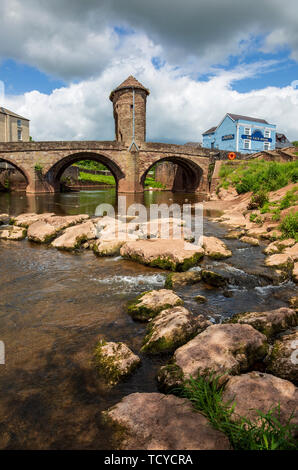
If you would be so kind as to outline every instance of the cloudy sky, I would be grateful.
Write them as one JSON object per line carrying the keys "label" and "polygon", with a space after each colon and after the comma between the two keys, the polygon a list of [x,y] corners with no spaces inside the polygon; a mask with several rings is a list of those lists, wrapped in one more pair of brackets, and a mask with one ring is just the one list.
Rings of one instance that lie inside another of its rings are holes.
{"label": "cloudy sky", "polygon": [[131,74],[149,88],[148,109],[147,140],[165,142],[201,141],[203,131],[218,123],[227,112],[242,114],[264,118],[276,125],[293,140],[298,140],[298,17],[297,0],[149,0],[0,0],[0,104],[31,118],[31,134],[35,140],[65,140],[76,139],[114,140],[114,130],[111,103],[108,98],[109,92]]}

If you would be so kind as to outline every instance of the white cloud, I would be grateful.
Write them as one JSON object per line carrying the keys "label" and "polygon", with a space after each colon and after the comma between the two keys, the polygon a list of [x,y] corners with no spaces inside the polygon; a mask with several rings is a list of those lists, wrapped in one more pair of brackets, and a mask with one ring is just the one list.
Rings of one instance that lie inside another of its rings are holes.
{"label": "white cloud", "polygon": [[124,62],[116,60],[98,77],[55,90],[49,95],[34,91],[18,96],[6,96],[5,106],[31,118],[31,134],[35,140],[70,140],[74,139],[101,140],[114,140],[114,124],[112,114],[112,105],[108,98],[110,91],[132,73],[152,92],[148,97],[147,118],[147,140],[180,142],[200,141],[202,132],[219,122],[227,112],[231,112],[264,118],[277,125],[279,130],[287,133],[290,139],[298,139],[297,104],[298,89],[288,86],[283,88],[271,87],[245,93],[240,93],[232,89],[233,81],[253,75],[259,70],[256,65],[239,68],[233,71],[219,73],[208,81],[196,81],[188,76],[181,76],[177,70],[166,65],[158,71],[151,64],[151,44],[143,40],[143,46],[139,45],[142,58],[133,55]]}
{"label": "white cloud", "polygon": [[134,50],[137,46],[139,35],[143,34],[161,48],[162,58],[172,65],[183,67],[189,73],[196,74],[206,72],[211,65],[218,63],[223,64],[230,55],[240,56],[248,49],[256,47],[255,36],[264,36],[263,50],[269,52],[274,51],[282,45],[291,48],[292,57],[298,61],[298,29],[297,0],[287,0],[283,2],[279,0],[252,0],[245,2],[230,0],[154,0],[147,2],[140,0],[25,0],[1,0],[0,7],[1,26],[0,33],[0,59],[8,57],[24,62],[56,77],[69,81],[96,76],[108,67],[117,56],[121,60],[131,57],[132,49],[123,47],[123,36],[116,33],[113,27],[120,26],[136,31],[134,38]]}

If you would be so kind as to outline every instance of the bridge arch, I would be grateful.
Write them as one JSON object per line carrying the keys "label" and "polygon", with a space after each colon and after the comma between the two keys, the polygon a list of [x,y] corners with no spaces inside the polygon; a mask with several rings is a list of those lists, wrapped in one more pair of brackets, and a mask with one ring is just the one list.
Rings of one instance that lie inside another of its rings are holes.
{"label": "bridge arch", "polygon": [[197,163],[186,157],[173,155],[169,155],[161,158],[157,158],[155,161],[151,161],[149,165],[145,170],[144,168],[140,178],[140,183],[144,188],[146,177],[148,173],[155,165],[169,162],[176,166],[176,169],[172,170],[175,172],[172,176],[173,181],[173,185],[172,190],[175,192],[194,192],[198,191],[202,181],[203,175],[203,169]]}
{"label": "bridge arch", "polygon": [[55,192],[60,190],[60,179],[63,173],[68,167],[77,162],[81,160],[92,160],[105,165],[110,171],[115,179],[116,186],[117,190],[119,185],[120,180],[124,179],[125,175],[119,165],[108,156],[102,153],[93,152],[89,151],[82,151],[63,156],[51,166],[45,174],[45,178],[46,182],[50,184]]}
{"label": "bridge arch", "polygon": [[15,169],[21,173],[25,180],[27,188],[30,185],[31,181],[29,173],[21,166],[13,160],[8,157],[3,158],[1,154],[0,155],[0,162],[3,163],[1,162],[7,163],[14,167]]}

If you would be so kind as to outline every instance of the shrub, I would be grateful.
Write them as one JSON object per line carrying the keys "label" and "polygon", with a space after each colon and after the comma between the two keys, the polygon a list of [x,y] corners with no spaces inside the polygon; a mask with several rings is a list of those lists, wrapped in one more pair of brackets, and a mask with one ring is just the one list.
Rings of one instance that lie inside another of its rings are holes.
{"label": "shrub", "polygon": [[266,192],[267,191],[261,190],[254,194],[252,195],[251,200],[246,208],[250,210],[253,209],[255,209],[262,208],[264,204],[269,202],[268,196]]}
{"label": "shrub", "polygon": [[253,222],[254,222],[257,217],[257,214],[255,213],[251,213],[250,216],[250,221]]}
{"label": "shrub", "polygon": [[280,202],[279,208],[282,210],[288,208],[296,203],[298,199],[298,194],[296,194],[298,190],[298,188],[294,188],[293,190],[287,192]]}
{"label": "shrub", "polygon": [[258,410],[259,420],[258,425],[246,418],[239,417],[236,421],[232,421],[231,416],[233,412],[233,406],[229,403],[223,403],[222,398],[224,387],[219,384],[220,377],[213,374],[205,378],[199,377],[196,379],[191,378],[185,382],[180,390],[180,394],[191,401],[195,409],[207,417],[213,426],[215,428],[226,434],[235,450],[298,450],[298,445],[293,436],[294,432],[298,427],[292,423],[292,416],[284,426],[280,421],[280,409],[279,405],[271,409],[265,414]]}
{"label": "shrub", "polygon": [[291,212],[285,216],[281,223],[279,227],[283,235],[283,238],[294,238],[297,242],[298,240],[298,212]]}

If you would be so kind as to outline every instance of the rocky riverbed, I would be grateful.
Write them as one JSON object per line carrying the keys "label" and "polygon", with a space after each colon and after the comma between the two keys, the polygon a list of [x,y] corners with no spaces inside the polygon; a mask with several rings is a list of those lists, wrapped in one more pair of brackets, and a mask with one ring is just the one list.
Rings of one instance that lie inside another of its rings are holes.
{"label": "rocky riverbed", "polygon": [[[232,394],[237,398],[236,414],[244,415],[257,408],[265,410],[280,401],[285,419],[297,402],[297,368],[291,361],[297,326],[297,303],[295,299],[295,266],[297,244],[270,239],[272,230],[266,229],[266,239],[250,231],[258,226],[232,226],[206,219],[202,247],[192,247],[193,251],[185,250],[185,243],[192,243],[186,230],[182,232],[184,240],[163,243],[155,226],[154,240],[144,238],[145,228],[152,234],[152,227],[134,228],[131,221],[124,220],[112,229],[109,219],[91,217],[87,214],[57,215],[54,210],[46,213],[2,214],[0,247],[2,296],[0,303],[1,326],[0,338],[6,342],[7,364],[0,371],[0,382],[3,393],[0,408],[0,447],[5,448],[103,448],[192,449],[203,448],[225,449],[231,447],[226,436],[212,428],[207,419],[192,409],[188,401],[167,393],[184,378],[214,370],[225,373],[227,401]],[[266,261],[275,250],[291,259],[289,264],[267,265]],[[257,390],[255,401],[243,400],[243,390]],[[113,434],[110,423],[118,424],[126,432]],[[161,425],[163,415],[176,426]],[[247,236],[258,240],[255,244],[239,239]],[[132,235],[130,241],[120,234]],[[191,432],[199,427],[200,433]]]}

